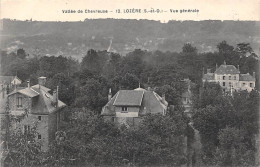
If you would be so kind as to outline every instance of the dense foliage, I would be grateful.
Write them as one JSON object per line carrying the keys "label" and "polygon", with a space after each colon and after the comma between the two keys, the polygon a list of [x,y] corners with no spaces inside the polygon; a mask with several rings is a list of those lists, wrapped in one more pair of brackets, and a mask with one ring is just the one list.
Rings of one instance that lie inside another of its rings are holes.
{"label": "dense foliage", "polygon": [[[254,137],[257,133],[257,124],[259,100],[258,91],[246,92],[236,92],[233,97],[223,95],[220,86],[216,84],[207,83],[202,87],[201,79],[204,68],[209,68],[213,70],[225,60],[228,64],[239,65],[241,73],[251,73],[256,72],[256,77],[258,83],[259,67],[257,57],[248,43],[240,43],[235,47],[228,45],[225,40],[217,45],[218,51],[213,53],[199,53],[197,49],[188,43],[183,46],[182,52],[178,53],[156,51],[152,52],[136,49],[123,57],[118,54],[104,51],[89,50],[80,63],[70,57],[57,56],[32,56],[27,54],[25,50],[20,49],[15,53],[8,53],[1,50],[1,71],[3,75],[16,75],[24,81],[29,80],[32,85],[37,83],[37,78],[42,75],[47,77],[46,87],[54,89],[59,85],[59,99],[68,105],[64,122],[60,127],[62,133],[67,134],[60,139],[59,136],[52,144],[49,151],[45,154],[37,153],[37,158],[41,157],[41,165],[50,166],[69,166],[73,165],[96,166],[108,165],[113,166],[156,166],[160,165],[171,166],[179,166],[186,163],[184,137],[189,135],[187,129],[189,120],[182,114],[181,95],[188,89],[183,79],[190,78],[194,85],[192,85],[194,114],[192,118],[195,128],[200,132],[202,147],[201,159],[205,165],[234,166],[240,165],[245,166],[253,165],[256,149]],[[168,116],[148,115],[138,128],[117,127],[112,123],[106,122],[99,116],[102,107],[106,104],[108,91],[111,87],[113,96],[120,89],[136,89],[139,85],[145,88],[150,87],[160,95],[165,94],[168,105],[175,105],[174,110],[170,110]],[[34,148],[23,144],[24,140],[23,134],[15,133],[11,139],[15,139],[14,145],[18,150],[26,149],[35,153]],[[33,162],[17,158],[13,166],[34,165],[34,160]],[[13,157],[24,156],[14,152]]]}

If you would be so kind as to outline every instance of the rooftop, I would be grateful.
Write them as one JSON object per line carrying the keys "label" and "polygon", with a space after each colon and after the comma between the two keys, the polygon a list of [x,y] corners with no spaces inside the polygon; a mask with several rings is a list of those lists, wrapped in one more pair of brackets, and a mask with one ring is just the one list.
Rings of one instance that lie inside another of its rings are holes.
{"label": "rooftop", "polygon": [[136,90],[120,90],[116,97],[115,101],[113,105],[118,106],[141,106],[142,99],[143,97],[144,91]]}
{"label": "rooftop", "polygon": [[226,64],[222,65],[218,68],[217,69],[215,72],[215,74],[238,74],[241,72],[233,65],[224,65]]}
{"label": "rooftop", "polygon": [[248,73],[249,74],[240,74],[239,80],[242,81],[255,81],[255,78]]}

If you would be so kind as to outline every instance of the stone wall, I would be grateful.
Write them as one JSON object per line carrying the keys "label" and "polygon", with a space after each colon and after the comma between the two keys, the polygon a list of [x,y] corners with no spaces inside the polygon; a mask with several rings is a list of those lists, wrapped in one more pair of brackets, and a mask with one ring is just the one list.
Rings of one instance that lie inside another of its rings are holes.
{"label": "stone wall", "polygon": [[[24,111],[26,110],[30,112],[31,108],[31,98],[28,97],[22,94],[18,93],[11,95],[8,97],[9,104],[9,108],[11,112],[14,111]],[[22,107],[18,108],[17,105],[17,99],[18,97],[22,97]]]}
{"label": "stone wall", "polygon": [[[24,117],[21,121],[17,122],[12,121],[12,130],[22,130],[24,133],[25,129],[25,126],[30,126],[30,130],[31,129],[35,127],[38,134],[35,137],[36,141],[40,142],[42,146],[42,150],[45,151],[48,149],[49,141],[49,131],[48,133],[49,125],[49,116],[47,115],[42,115],[30,114],[30,113]],[[41,139],[39,139],[37,138],[41,137]]]}

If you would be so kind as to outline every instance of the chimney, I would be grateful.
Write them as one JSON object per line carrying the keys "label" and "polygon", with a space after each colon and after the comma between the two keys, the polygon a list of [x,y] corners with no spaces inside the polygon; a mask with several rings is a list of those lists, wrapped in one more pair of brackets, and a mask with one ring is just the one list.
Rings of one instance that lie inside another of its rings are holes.
{"label": "chimney", "polygon": [[226,61],[224,59],[224,64],[226,67]]}
{"label": "chimney", "polygon": [[58,105],[58,87],[57,85],[57,89],[53,91],[53,98],[52,103],[56,108]]}
{"label": "chimney", "polygon": [[162,97],[163,102],[167,101],[166,100],[165,97],[165,92],[164,94],[163,92]]}
{"label": "chimney", "polygon": [[216,71],[218,68],[218,66],[216,62]]}
{"label": "chimney", "polygon": [[29,89],[30,87],[30,81],[28,79],[27,83]]}
{"label": "chimney", "polygon": [[238,71],[239,69],[239,64],[238,66]]}
{"label": "chimney", "polygon": [[211,73],[211,69],[207,69],[207,74],[210,73]]}
{"label": "chimney", "polygon": [[148,91],[151,91],[151,87],[148,87]]}
{"label": "chimney", "polygon": [[42,77],[44,76],[38,78],[38,82],[39,86],[45,86],[46,81],[46,77]]}
{"label": "chimney", "polygon": [[110,87],[108,97],[108,101],[110,101],[112,97],[112,94],[111,89]]}
{"label": "chimney", "polygon": [[255,72],[253,72],[253,76],[255,79]]}
{"label": "chimney", "polygon": [[53,92],[53,101],[52,102],[55,107],[57,104],[57,93],[55,89]]}

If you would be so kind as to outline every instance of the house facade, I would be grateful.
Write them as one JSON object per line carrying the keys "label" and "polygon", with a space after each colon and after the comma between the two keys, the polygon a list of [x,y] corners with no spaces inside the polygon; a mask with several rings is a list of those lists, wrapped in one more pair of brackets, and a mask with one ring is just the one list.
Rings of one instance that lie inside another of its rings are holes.
{"label": "house facade", "polygon": [[127,126],[136,126],[140,123],[141,119],[141,117],[146,115],[149,114],[160,114],[165,115],[167,111],[168,102],[165,100],[165,96],[161,97],[155,92],[149,89],[147,90],[144,89],[139,87],[139,88],[132,90],[119,90],[112,98],[111,90],[112,89],[110,89],[108,97],[108,102],[102,109],[101,115],[102,115],[105,120],[112,121],[118,124],[124,124]]}
{"label": "house facade", "polygon": [[219,67],[216,67],[216,71],[213,73],[208,69],[206,74],[203,74],[202,82],[214,82],[219,83],[219,84],[222,88],[224,92],[231,92],[231,95],[233,91],[248,90],[246,91],[251,92],[255,87],[255,80],[256,82],[255,75],[255,71],[252,76],[249,73],[245,74],[240,74],[239,68],[237,68],[233,65],[226,65],[225,61],[224,64]]}
{"label": "house facade", "polygon": [[66,105],[58,99],[58,89],[53,91],[53,94],[50,94],[50,89],[45,87],[46,77],[39,77],[39,84],[32,86],[28,83],[28,88],[15,88],[15,90],[8,95],[8,102],[9,114],[15,118],[23,117],[17,121],[12,121],[12,130],[20,130],[26,133],[32,129],[32,128],[36,128],[37,133],[36,140],[40,142],[42,146],[42,150],[45,151],[47,150],[50,142],[55,139],[55,133],[57,130],[61,115],[61,111]]}

